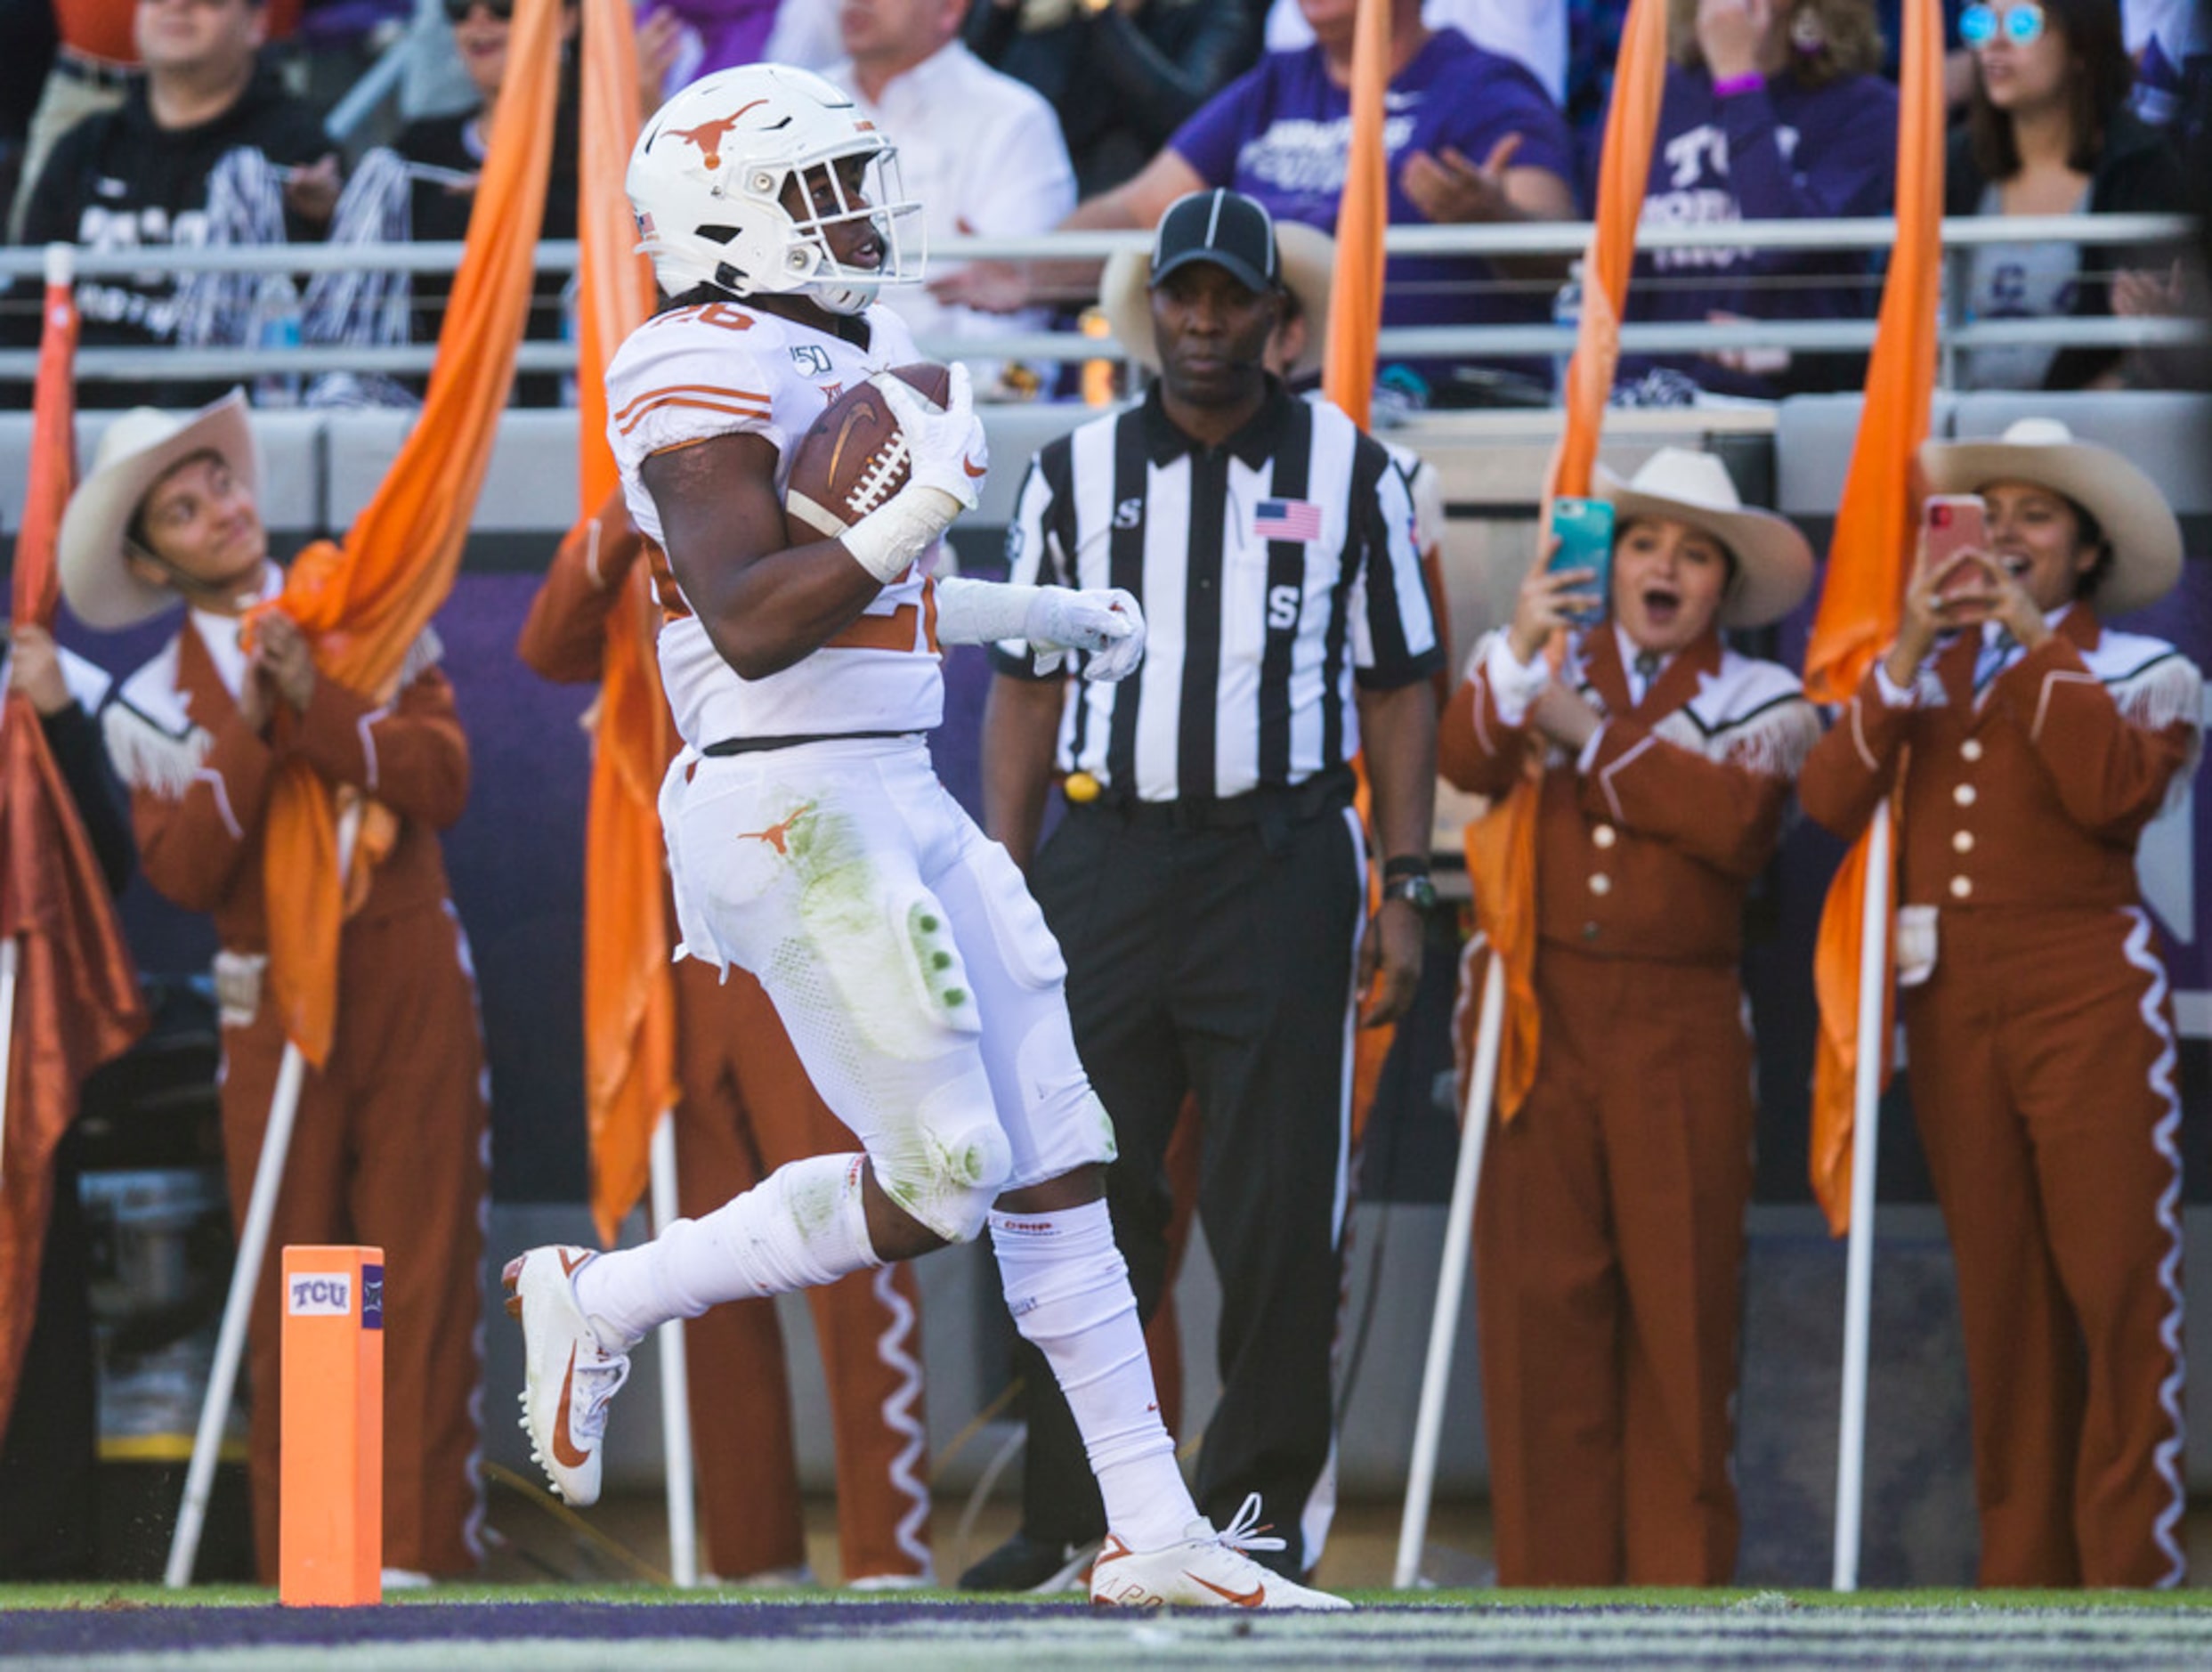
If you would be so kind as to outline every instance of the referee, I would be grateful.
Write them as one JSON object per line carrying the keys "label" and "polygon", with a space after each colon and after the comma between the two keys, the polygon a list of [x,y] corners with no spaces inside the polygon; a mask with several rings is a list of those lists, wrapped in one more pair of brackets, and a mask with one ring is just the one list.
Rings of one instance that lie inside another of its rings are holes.
{"label": "referee", "polygon": [[[1333,1502],[1331,1367],[1348,1187],[1351,1029],[1363,988],[1370,1025],[1403,1016],[1418,978],[1435,767],[1434,671],[1443,654],[1420,572],[1408,485],[1384,450],[1333,406],[1295,399],[1262,366],[1283,307],[1280,254],[1267,210],[1241,193],[1212,190],[1180,199],[1159,223],[1148,290],[1162,374],[1140,404],[1053,442],[1031,464],[1009,540],[1012,580],[1128,589],[1140,602],[1150,635],[1145,665],[1119,685],[1039,672],[1025,644],[1001,647],[984,730],[985,824],[1021,864],[1069,962],[1067,993],[1079,1049],[1120,1140],[1108,1196],[1139,1304],[1147,1319],[1160,1300],[1165,1265],[1163,1155],[1187,1091],[1195,1093],[1204,1124],[1199,1208],[1221,1280],[1223,1392],[1197,1465],[1198,1506],[1225,1526],[1253,1491],[1288,1547],[1272,1561],[1293,1576],[1317,1562]],[[1033,1362],[1023,1531],[962,1580],[973,1589],[1039,1584],[1103,1532],[1103,1514],[1063,1403]],[[1365,750],[1387,881],[1380,910],[1366,916],[1366,844],[1352,800],[1351,757]],[[1055,767],[1064,775],[1069,814],[1040,853],[1036,840]]]}

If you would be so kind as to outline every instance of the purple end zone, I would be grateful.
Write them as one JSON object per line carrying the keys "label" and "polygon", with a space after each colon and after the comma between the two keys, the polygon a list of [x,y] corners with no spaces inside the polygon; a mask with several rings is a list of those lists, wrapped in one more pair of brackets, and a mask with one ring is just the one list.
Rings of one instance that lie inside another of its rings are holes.
{"label": "purple end zone", "polygon": [[503,1603],[417,1603],[374,1608],[94,1606],[0,1612],[0,1656],[79,1654],[269,1645],[437,1641],[794,1638],[833,1634],[845,1636],[922,1621],[966,1621],[981,1627],[1002,1619],[1090,1618],[1090,1605],[885,1603],[634,1604],[547,1601]]}

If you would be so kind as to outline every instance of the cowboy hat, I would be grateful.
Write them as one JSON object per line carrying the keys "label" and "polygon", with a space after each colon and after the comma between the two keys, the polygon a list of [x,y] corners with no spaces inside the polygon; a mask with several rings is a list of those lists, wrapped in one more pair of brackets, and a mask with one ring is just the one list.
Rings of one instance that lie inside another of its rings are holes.
{"label": "cowboy hat", "polygon": [[[1280,261],[1280,284],[1295,296],[1307,323],[1307,345],[1289,373],[1293,381],[1317,374],[1324,360],[1335,247],[1329,234],[1302,223],[1276,221],[1274,228]],[[1152,253],[1142,249],[1123,249],[1109,259],[1101,279],[1100,306],[1128,357],[1156,373],[1159,357],[1148,298]]]}
{"label": "cowboy hat", "polygon": [[242,390],[233,392],[183,418],[152,408],[135,408],[114,418],[101,437],[92,470],[76,490],[65,509],[57,540],[60,587],[73,613],[90,627],[116,630],[145,621],[177,601],[174,589],[142,580],[125,561],[129,528],[147,494],[169,472],[193,456],[209,451],[220,456],[248,494],[257,491],[261,465]]}
{"label": "cowboy hat", "polygon": [[1769,624],[1789,613],[1811,589],[1815,565],[1808,542],[1789,520],[1776,514],[1743,506],[1724,463],[1710,453],[1662,446],[1625,481],[1601,466],[1597,470],[1597,496],[1613,504],[1619,524],[1638,517],[1670,518],[1700,530],[1720,541],[1734,557],[1737,568],[1717,615],[1720,626],[1748,629]]}
{"label": "cowboy hat", "polygon": [[2096,587],[2094,602],[2100,615],[2116,615],[2145,606],[2170,590],[2180,579],[2184,553],[2181,528],[2163,493],[2147,475],[2116,450],[2075,439],[2062,420],[2029,417],[2013,422],[1998,440],[1923,443],[1918,456],[1932,492],[1978,492],[1992,482],[2023,481],[2059,493],[2095,517],[2112,551],[2111,566]]}

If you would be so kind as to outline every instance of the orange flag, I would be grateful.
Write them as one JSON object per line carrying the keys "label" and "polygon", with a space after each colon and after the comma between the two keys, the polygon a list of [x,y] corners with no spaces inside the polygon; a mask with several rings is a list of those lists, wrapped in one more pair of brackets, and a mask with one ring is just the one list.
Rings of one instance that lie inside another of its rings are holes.
{"label": "orange flag", "polygon": [[[1562,433],[1547,482],[1538,527],[1548,527],[1552,498],[1588,494],[1618,353],[1618,337],[1665,83],[1666,48],[1665,0],[1633,0],[1624,27],[1605,133],[1594,224],[1583,264],[1582,307],[1575,351],[1568,368]],[[1496,1104],[1502,1122],[1517,1114],[1534,1083],[1540,1040],[1535,987],[1536,835],[1540,760],[1532,751],[1527,775],[1495,807],[1467,828],[1468,863],[1479,921],[1494,954],[1503,961],[1507,983]]]}
{"label": "orange flag", "polygon": [[[1904,16],[1897,180],[1897,236],[1890,257],[1860,426],[1841,500],[1805,666],[1807,692],[1817,702],[1847,702],[1895,634],[1912,554],[1918,494],[1913,474],[1916,451],[1927,433],[1936,365],[1945,116],[1941,83],[1942,39],[1936,0],[1907,0]],[[1835,1235],[1849,1230],[1861,925],[1868,877],[1868,838],[1861,834],[1835,875],[1826,900],[1816,946],[1815,980],[1819,1015],[1811,1112],[1811,1182]]]}
{"label": "orange flag", "polygon": [[1336,224],[1337,264],[1333,278],[1324,369],[1324,394],[1364,429],[1370,420],[1383,295],[1389,202],[1384,118],[1390,69],[1390,0],[1358,0],[1349,95],[1351,127],[1346,174]]}
{"label": "orange flag", "polygon": [[[622,1219],[647,1189],[652,1132],[675,1100],[675,998],[667,924],[667,884],[656,795],[673,748],[671,719],[659,678],[653,643],[658,616],[646,564],[633,564],[621,597],[608,618],[587,832],[583,993],[586,1095],[593,1213],[603,1240],[612,1246]],[[640,126],[633,17],[627,0],[584,0],[579,201],[579,434],[583,516],[596,516],[618,491],[618,471],[607,440],[604,368],[622,342],[650,313],[653,291],[649,265],[634,250],[633,221],[622,187],[629,150]]]}
{"label": "orange flag", "polygon": [[[1324,361],[1324,394],[1364,429],[1370,422],[1384,284],[1388,215],[1388,175],[1383,129],[1390,55],[1389,0],[1360,0],[1356,21],[1350,100],[1351,134],[1335,234],[1337,252]],[[1351,1104],[1355,1137],[1363,1132],[1396,1031],[1393,1027],[1358,1029],[1355,1035]],[[1372,823],[1369,783],[1362,762],[1356,762],[1358,812]],[[1368,883],[1370,910],[1379,904],[1381,878],[1371,872]]]}
{"label": "orange flag", "polygon": [[[0,1433],[5,1431],[36,1309],[43,1246],[52,1205],[52,1152],[77,1111],[79,1084],[91,1069],[125,1050],[147,1025],[134,964],[117,923],[107,881],[28,697],[10,691],[0,711],[0,937],[14,945],[16,965],[12,1014],[0,1019],[11,1030],[4,1111],[0,1113]],[[79,321],[69,278],[50,269],[35,395],[30,475],[12,573],[13,619],[50,629],[58,598],[56,536],[75,477],[73,363]]]}
{"label": "orange flag", "polygon": [[[532,265],[551,156],[558,47],[558,0],[520,0],[514,13],[503,97],[498,101],[482,173],[424,407],[388,475],[340,544],[320,540],[296,558],[277,606],[298,622],[312,642],[319,671],[353,690],[385,698],[394,687],[407,652],[450,592],[509,386],[531,295]],[[365,808],[352,869],[342,888],[337,857],[336,794],[304,760],[283,767],[270,799],[264,872],[271,945],[270,982],[288,1036],[317,1067],[327,1059],[335,1021],[339,934],[344,915],[365,897],[370,866],[397,835],[394,817],[373,800]]]}

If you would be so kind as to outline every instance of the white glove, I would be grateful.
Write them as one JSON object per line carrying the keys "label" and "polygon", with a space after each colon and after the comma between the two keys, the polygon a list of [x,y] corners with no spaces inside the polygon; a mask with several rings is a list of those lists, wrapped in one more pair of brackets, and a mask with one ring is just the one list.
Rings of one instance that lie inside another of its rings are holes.
{"label": "white glove", "polygon": [[935,410],[903,380],[885,371],[872,377],[898,422],[908,449],[911,472],[910,485],[946,494],[961,509],[973,510],[978,503],[978,491],[988,468],[987,444],[983,425],[973,410],[971,383],[967,369],[957,361],[951,366],[947,402],[943,411]]}
{"label": "white glove", "polygon": [[1036,672],[1047,674],[1060,665],[1064,652],[1073,649],[1091,653],[1082,672],[1086,680],[1116,683],[1135,670],[1142,660],[1147,637],[1146,624],[1138,600],[1122,588],[1084,590],[1049,586],[1040,588],[1028,610],[1024,633],[1034,650]]}

